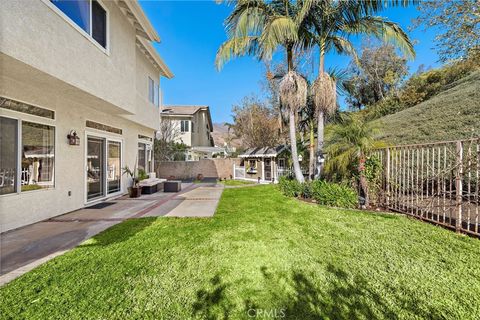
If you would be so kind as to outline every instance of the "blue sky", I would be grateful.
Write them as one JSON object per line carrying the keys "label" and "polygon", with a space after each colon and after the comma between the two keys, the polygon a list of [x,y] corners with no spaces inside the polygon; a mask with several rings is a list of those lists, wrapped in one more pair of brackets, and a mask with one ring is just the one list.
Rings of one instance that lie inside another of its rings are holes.
{"label": "blue sky", "polygon": [[[233,6],[221,5],[208,1],[141,1],[141,5],[161,38],[161,44],[154,44],[157,50],[175,75],[173,79],[162,79],[161,85],[164,97],[164,104],[198,104],[211,106],[213,122],[231,121],[231,107],[241,101],[243,97],[253,94],[261,96],[260,80],[265,76],[265,69],[262,63],[251,57],[243,57],[230,61],[220,72],[215,69],[214,62],[216,52],[221,43],[226,40],[223,23]],[[408,8],[393,8],[385,10],[381,15],[401,25],[408,33],[410,37],[418,42],[415,46],[417,56],[414,61],[409,61],[410,72],[415,72],[419,65],[423,64],[427,67],[436,67],[437,56],[433,48],[434,31],[425,32],[421,29],[411,32],[407,30],[412,18],[416,17],[418,11],[413,7]],[[327,67],[345,68],[351,59],[332,54],[327,57],[326,62]],[[354,39],[355,46],[361,47],[361,39]]]}

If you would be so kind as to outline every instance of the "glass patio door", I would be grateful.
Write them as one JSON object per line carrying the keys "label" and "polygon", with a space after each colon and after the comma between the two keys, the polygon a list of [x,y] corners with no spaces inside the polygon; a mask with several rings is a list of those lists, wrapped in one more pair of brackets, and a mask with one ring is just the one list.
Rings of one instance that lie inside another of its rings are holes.
{"label": "glass patio door", "polygon": [[107,169],[108,171],[107,178],[108,190],[108,194],[109,194],[121,191],[121,143],[117,141],[108,141]]}
{"label": "glass patio door", "polygon": [[92,137],[88,137],[87,140],[87,200],[91,200],[97,198],[105,196],[105,139],[98,138]]}

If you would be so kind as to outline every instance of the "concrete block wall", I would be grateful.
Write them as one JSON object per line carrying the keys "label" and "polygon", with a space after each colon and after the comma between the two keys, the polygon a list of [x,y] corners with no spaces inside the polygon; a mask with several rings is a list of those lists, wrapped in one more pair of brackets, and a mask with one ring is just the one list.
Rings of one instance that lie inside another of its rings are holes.
{"label": "concrete block wall", "polygon": [[177,179],[195,179],[199,173],[205,177],[212,178],[226,178],[230,179],[230,176],[233,176],[233,164],[240,165],[240,159],[236,158],[228,158],[226,159],[202,159],[198,161],[172,161],[158,162],[156,165],[156,173],[158,178],[168,178],[173,176]]}

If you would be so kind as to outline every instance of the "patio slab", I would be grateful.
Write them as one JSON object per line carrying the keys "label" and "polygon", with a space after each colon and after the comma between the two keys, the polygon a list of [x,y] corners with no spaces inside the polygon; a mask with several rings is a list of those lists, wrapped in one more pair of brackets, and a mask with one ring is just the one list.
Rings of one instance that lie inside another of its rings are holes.
{"label": "patio slab", "polygon": [[169,217],[212,217],[216,210],[218,204],[218,200],[187,200],[189,199],[183,201],[164,216]]}
{"label": "patio slab", "polygon": [[140,211],[152,205],[157,201],[153,200],[139,200],[127,199],[129,200],[113,201],[107,201],[110,202],[114,202],[114,204],[101,209],[84,208],[73,212],[50,219],[50,221],[70,221],[101,220],[108,220],[123,219],[132,217]]}
{"label": "patio slab", "polygon": [[204,199],[219,200],[223,191],[223,187],[199,187],[193,190],[177,196],[176,198],[191,199]]}
{"label": "patio slab", "polygon": [[43,261],[18,270],[17,269],[30,264],[42,258],[64,252],[104,230],[120,222],[121,221],[74,221],[66,222],[47,221],[37,223],[18,229],[4,233],[0,235],[1,248],[0,267],[0,285],[11,278],[3,276],[15,270],[21,274],[35,267]]}
{"label": "patio slab", "polygon": [[144,195],[136,200],[125,197],[108,201],[112,204],[102,208],[85,208],[24,227],[6,232],[0,235],[0,286],[31,270],[41,264],[71,249],[86,240],[110,227],[127,219],[158,216],[173,217],[213,217],[223,190],[223,185],[209,184],[197,184],[187,183],[182,185],[183,192],[177,193],[157,193],[150,195]]}

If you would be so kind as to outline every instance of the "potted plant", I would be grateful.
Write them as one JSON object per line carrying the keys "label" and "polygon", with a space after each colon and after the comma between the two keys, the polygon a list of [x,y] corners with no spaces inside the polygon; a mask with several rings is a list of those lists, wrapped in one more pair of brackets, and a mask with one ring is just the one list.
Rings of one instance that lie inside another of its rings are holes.
{"label": "potted plant", "polygon": [[141,188],[138,184],[139,180],[136,175],[136,169],[132,170],[127,166],[126,165],[123,169],[123,174],[126,174],[132,178],[132,186],[128,188],[129,197],[132,198],[136,198],[140,197],[141,193]]}
{"label": "potted plant", "polygon": [[141,169],[138,169],[138,173],[137,178],[138,182],[142,181],[143,180],[148,179],[148,175],[145,170]]}

